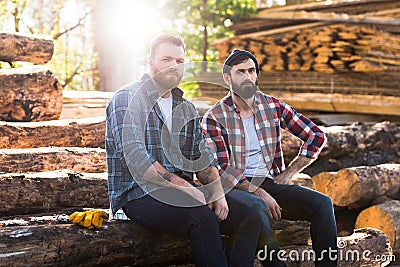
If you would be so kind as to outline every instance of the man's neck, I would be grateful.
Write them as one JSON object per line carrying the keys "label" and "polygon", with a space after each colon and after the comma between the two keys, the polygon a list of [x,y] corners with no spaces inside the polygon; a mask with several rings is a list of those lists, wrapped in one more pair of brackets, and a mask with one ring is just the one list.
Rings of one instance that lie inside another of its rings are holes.
{"label": "man's neck", "polygon": [[172,89],[171,90],[167,90],[163,89],[161,85],[155,80],[153,78],[149,78],[151,79],[151,82],[157,90],[159,94],[162,98],[167,98],[171,95]]}
{"label": "man's neck", "polygon": [[240,112],[242,118],[249,118],[253,116],[254,104],[254,100],[255,102],[254,96],[248,99],[244,99],[240,97],[233,93],[232,92],[233,101]]}

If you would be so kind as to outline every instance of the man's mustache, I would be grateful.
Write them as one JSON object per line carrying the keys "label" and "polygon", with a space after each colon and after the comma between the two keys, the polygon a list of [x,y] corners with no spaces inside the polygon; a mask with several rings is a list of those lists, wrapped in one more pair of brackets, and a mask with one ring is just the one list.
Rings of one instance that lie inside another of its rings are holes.
{"label": "man's mustache", "polygon": [[240,85],[241,87],[248,84],[248,85],[255,86],[256,84],[252,81],[250,80],[247,80],[243,81]]}

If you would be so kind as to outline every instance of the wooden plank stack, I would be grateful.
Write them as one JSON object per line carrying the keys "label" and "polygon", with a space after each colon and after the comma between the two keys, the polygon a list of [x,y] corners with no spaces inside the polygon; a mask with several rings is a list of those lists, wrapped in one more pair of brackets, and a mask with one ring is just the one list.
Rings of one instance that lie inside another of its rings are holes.
{"label": "wooden plank stack", "polygon": [[[364,0],[360,1],[324,1],[262,9],[253,17],[232,26],[234,37],[216,41],[213,45],[218,52],[221,64],[234,48],[250,50],[258,59],[262,70],[259,80],[261,90],[274,96],[278,96],[298,109],[337,112],[392,114],[400,114],[399,88],[400,84],[400,1],[391,1]],[[219,98],[227,93],[225,89],[209,84],[202,84],[200,88],[204,96]],[[344,103],[342,99],[352,99],[357,107],[347,108],[354,103]],[[367,108],[370,95],[376,96],[370,104],[373,108]],[[388,108],[383,110],[374,107],[385,106],[384,103],[388,103]],[[365,103],[360,109],[357,105],[358,101]],[[324,105],[317,105],[320,101]],[[219,74],[210,74],[218,77]]]}

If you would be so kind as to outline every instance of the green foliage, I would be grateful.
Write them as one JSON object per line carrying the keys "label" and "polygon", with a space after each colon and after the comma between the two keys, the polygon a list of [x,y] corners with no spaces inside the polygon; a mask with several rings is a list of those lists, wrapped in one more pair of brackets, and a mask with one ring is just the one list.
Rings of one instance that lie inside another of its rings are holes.
{"label": "green foliage", "polygon": [[[172,30],[181,34],[184,38],[187,45],[187,53],[192,61],[205,61],[205,63],[196,68],[192,71],[195,75],[205,71],[220,71],[216,68],[216,64],[207,65],[206,61],[217,62],[218,58],[218,52],[211,47],[212,44],[215,40],[233,36],[233,32],[228,28],[234,23],[257,12],[253,0],[166,0],[163,7],[165,13],[172,21]],[[190,90],[186,91],[188,95],[194,95],[199,94],[193,91],[199,86],[192,86]]]}
{"label": "green foliage", "polygon": [[[0,0],[0,28],[6,31],[40,35],[53,37],[54,43],[54,51],[52,59],[45,65],[56,74],[63,88],[79,90],[93,90],[98,79],[96,76],[96,57],[93,34],[91,26],[91,14],[96,0]],[[15,62],[13,67],[30,65],[31,64],[22,62],[17,65]],[[9,64],[1,63],[0,68],[7,68]]]}

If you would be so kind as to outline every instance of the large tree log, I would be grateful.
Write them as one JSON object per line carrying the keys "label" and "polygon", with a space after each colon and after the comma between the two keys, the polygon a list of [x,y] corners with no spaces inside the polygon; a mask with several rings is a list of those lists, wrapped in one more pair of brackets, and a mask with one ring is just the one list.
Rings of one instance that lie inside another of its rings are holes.
{"label": "large tree log", "polygon": [[9,173],[16,173],[39,172],[67,169],[76,171],[92,173],[105,172],[107,171],[106,160],[106,154],[104,149],[96,148],[87,148],[73,147],[69,148],[47,147],[43,147],[39,148],[19,149],[0,149],[0,172]]}
{"label": "large tree log", "polygon": [[34,66],[30,67],[10,69],[0,69],[0,120],[9,121],[35,121],[54,120],[59,119],[62,108],[62,87],[53,73],[45,67]]}
{"label": "large tree log", "polygon": [[390,241],[393,248],[400,249],[400,201],[396,200],[389,200],[377,205],[372,206],[362,211],[358,216],[356,220],[355,227],[358,228],[363,228],[368,227],[377,228],[384,232],[388,237]]}
{"label": "large tree log", "polygon": [[361,166],[339,170],[336,174],[318,174],[313,180],[317,188],[325,187],[325,190],[320,190],[325,194],[331,198],[334,205],[339,207],[360,208],[366,207],[371,204],[372,201],[382,196],[387,196],[393,198],[399,197],[400,183],[400,164],[384,164],[376,166]]}
{"label": "large tree log", "polygon": [[[79,226],[67,223],[67,215],[60,215],[52,217],[31,217],[30,221],[20,220],[14,220],[14,224],[8,220],[0,221],[0,245],[3,249],[0,259],[0,266],[26,266],[27,264],[45,266],[148,266],[157,265],[164,266],[171,264],[187,263],[191,262],[189,241],[183,238],[152,231],[132,221],[105,221],[101,230],[87,230]],[[339,243],[342,249],[339,253],[340,266],[361,266],[354,264],[366,263],[366,259],[362,257],[364,251],[370,251],[365,255],[372,259],[377,255],[391,255],[391,250],[386,235],[377,230],[367,229],[356,230],[352,236],[339,238]],[[283,257],[296,256],[296,250],[299,256],[304,255],[305,260],[300,264],[309,264],[307,256],[312,257],[311,246],[290,246],[281,248],[287,253]],[[381,266],[376,263],[362,266]],[[288,265],[292,266],[312,266],[310,265]],[[294,264],[301,261],[293,260]],[[307,249],[307,253],[301,253]],[[262,252],[258,255],[263,256]]]}
{"label": "large tree log", "polygon": [[41,122],[23,122],[25,123],[0,122],[0,149],[21,148],[29,148],[53,146],[66,147],[97,147],[104,148],[105,144],[105,120],[103,116],[98,117],[74,120],[60,120]]}
{"label": "large tree log", "polygon": [[0,174],[0,207],[0,213],[5,214],[27,214],[31,213],[56,210],[71,207],[79,208],[88,207],[96,207],[107,208],[109,205],[107,182],[107,173],[81,173],[65,171],[56,171],[36,173],[18,174]]}
{"label": "large tree log", "polygon": [[20,226],[0,228],[0,245],[2,249],[2,255],[0,262],[0,266],[25,266],[29,265],[38,266],[148,266],[190,262],[190,245],[188,240],[179,237],[152,231],[131,221],[114,221],[110,222],[104,222],[102,230],[86,230],[80,226],[68,224],[53,224]]}
{"label": "large tree log", "polygon": [[42,36],[14,33],[0,32],[0,61],[12,62],[15,61],[23,61],[30,62],[36,64],[44,64],[48,62],[52,57],[54,49],[54,44],[52,39],[47,37]]}

